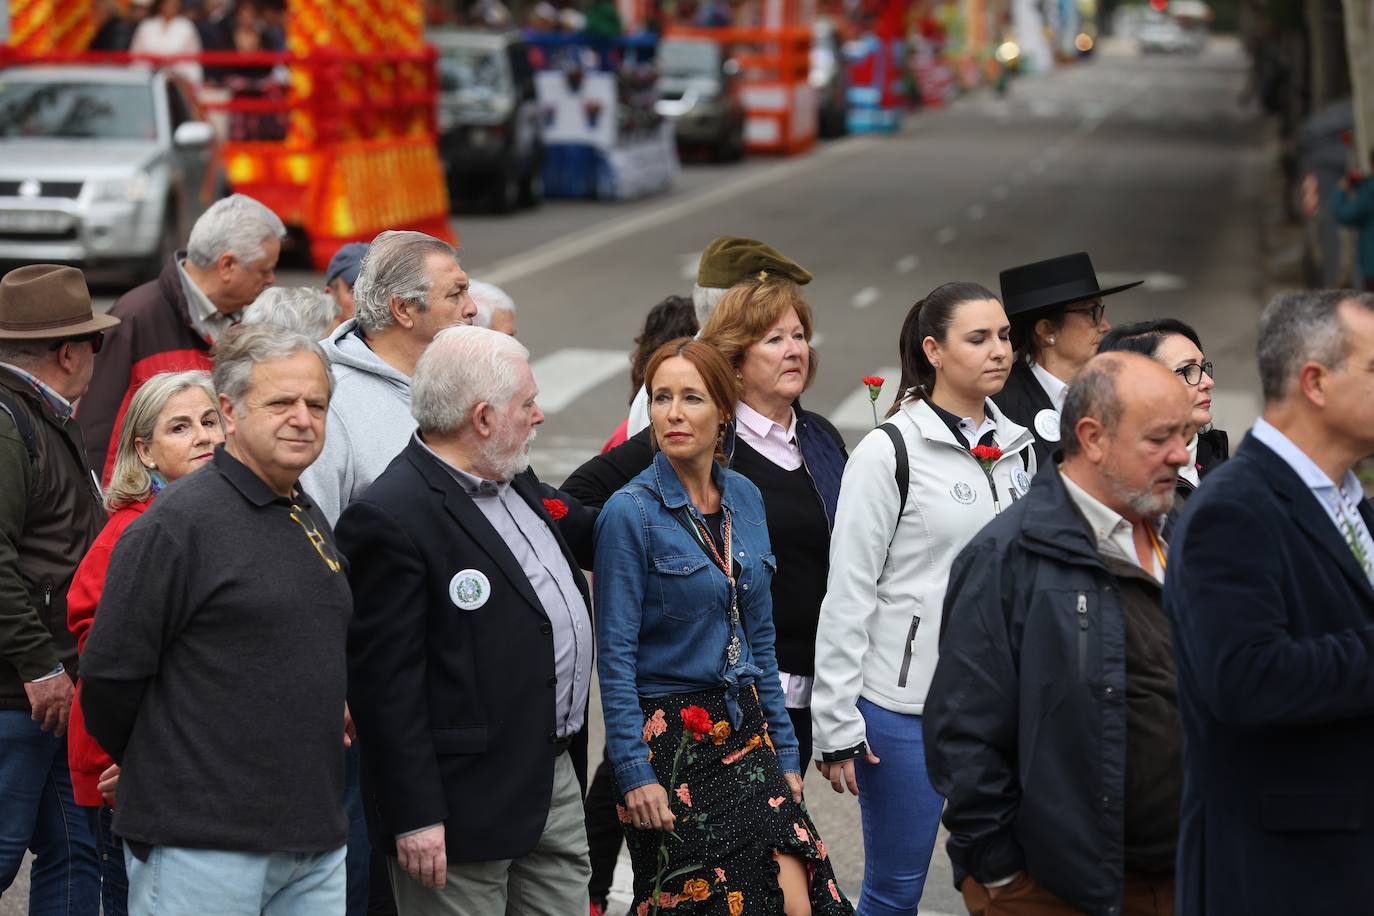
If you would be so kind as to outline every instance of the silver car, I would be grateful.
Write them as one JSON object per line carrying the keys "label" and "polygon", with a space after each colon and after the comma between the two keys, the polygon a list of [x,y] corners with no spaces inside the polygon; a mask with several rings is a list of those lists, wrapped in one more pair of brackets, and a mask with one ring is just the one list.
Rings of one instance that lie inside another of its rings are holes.
{"label": "silver car", "polygon": [[0,261],[73,263],[86,267],[115,267],[145,276],[155,275],[183,240],[191,224],[220,191],[218,176],[208,173],[218,162],[213,128],[193,115],[195,109],[179,84],[161,72],[139,67],[33,66],[0,70]]}

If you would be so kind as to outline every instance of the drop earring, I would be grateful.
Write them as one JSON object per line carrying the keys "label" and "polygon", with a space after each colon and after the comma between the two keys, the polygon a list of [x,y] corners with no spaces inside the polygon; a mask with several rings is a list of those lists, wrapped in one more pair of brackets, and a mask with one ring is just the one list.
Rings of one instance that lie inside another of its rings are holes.
{"label": "drop earring", "polygon": [[1051,336],[1048,341],[1049,345],[1053,346],[1056,342],[1056,338],[1053,336]]}

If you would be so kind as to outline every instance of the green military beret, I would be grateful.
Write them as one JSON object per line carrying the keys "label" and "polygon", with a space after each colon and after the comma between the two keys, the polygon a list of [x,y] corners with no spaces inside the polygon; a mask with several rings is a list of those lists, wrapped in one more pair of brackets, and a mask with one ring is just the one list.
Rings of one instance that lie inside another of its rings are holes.
{"label": "green military beret", "polygon": [[774,276],[784,277],[800,285],[808,284],[813,277],[808,271],[770,246],[757,240],[742,237],[726,236],[713,240],[702,254],[698,269],[697,285],[707,288],[726,289],[738,283]]}

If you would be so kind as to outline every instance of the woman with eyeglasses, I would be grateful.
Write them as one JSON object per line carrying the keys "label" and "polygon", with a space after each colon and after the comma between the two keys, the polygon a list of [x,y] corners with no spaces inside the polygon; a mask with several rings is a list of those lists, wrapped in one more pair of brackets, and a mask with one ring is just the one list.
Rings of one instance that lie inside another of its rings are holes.
{"label": "woman with eyeglasses", "polygon": [[1169,368],[1188,389],[1193,399],[1193,418],[1197,431],[1189,444],[1190,463],[1179,470],[1177,493],[1179,502],[1186,500],[1210,471],[1229,457],[1229,441],[1226,432],[1212,427],[1212,393],[1215,386],[1213,364],[1206,359],[1199,336],[1191,326],[1174,319],[1159,319],[1121,326],[1109,332],[1102,340],[1100,351],[1130,351],[1149,356]]}
{"label": "woman with eyeglasses", "polygon": [[[209,374],[202,371],[157,374],[141,387],[131,400],[120,431],[112,476],[103,501],[111,516],[75,572],[68,594],[68,627],[77,638],[78,652],[83,651],[102,592],[112,552],[124,530],[144,513],[162,487],[208,464],[215,448],[225,438]],[[112,838],[111,827],[118,766],[87,732],[79,697],[72,703],[68,728],[68,756],[74,800],[85,809],[99,847],[103,905],[106,916],[122,916],[126,911],[127,884],[122,846]]]}
{"label": "woman with eyeglasses", "polygon": [[1104,298],[1140,285],[1134,282],[1105,288],[1099,283],[1088,254],[1081,252],[1003,270],[999,276],[1003,302],[1010,324],[1010,340],[1016,354],[1005,386],[992,400],[1008,419],[1031,430],[1035,438],[1035,456],[1042,467],[1060,446],[1060,415],[1071,379],[1098,351],[1100,342],[1110,329]]}

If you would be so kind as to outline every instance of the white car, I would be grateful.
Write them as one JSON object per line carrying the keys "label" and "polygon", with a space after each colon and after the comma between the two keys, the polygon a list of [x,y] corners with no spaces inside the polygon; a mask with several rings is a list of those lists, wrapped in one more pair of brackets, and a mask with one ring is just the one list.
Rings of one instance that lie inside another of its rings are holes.
{"label": "white car", "polygon": [[178,83],[162,72],[140,67],[24,66],[0,70],[0,262],[65,262],[86,267],[114,267],[153,277],[182,242],[192,223],[219,194],[223,182],[208,172],[217,162],[213,128],[193,115],[195,108]]}

